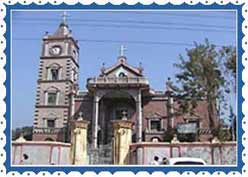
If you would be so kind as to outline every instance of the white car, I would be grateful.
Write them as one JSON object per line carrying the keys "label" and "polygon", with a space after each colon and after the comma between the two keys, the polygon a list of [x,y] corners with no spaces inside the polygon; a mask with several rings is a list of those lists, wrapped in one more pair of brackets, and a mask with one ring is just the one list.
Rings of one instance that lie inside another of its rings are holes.
{"label": "white car", "polygon": [[186,157],[179,157],[177,158],[171,158],[167,161],[169,161],[168,165],[206,165],[206,162],[200,158]]}

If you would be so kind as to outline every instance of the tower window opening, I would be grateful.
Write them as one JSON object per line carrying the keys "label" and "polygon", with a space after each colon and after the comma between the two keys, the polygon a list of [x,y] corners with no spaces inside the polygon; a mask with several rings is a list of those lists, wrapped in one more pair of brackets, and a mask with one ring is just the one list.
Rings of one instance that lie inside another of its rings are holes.
{"label": "tower window opening", "polygon": [[48,67],[47,68],[47,80],[50,80],[55,81],[60,79],[60,77],[61,67],[56,63],[53,64]]}
{"label": "tower window opening", "polygon": [[52,68],[51,71],[51,80],[59,80],[59,69],[55,68]]}
{"label": "tower window opening", "polygon": [[56,105],[57,101],[57,93],[48,93],[47,104],[50,105]]}
{"label": "tower window opening", "polygon": [[47,122],[47,127],[50,128],[55,128],[55,120],[53,119],[48,119]]}

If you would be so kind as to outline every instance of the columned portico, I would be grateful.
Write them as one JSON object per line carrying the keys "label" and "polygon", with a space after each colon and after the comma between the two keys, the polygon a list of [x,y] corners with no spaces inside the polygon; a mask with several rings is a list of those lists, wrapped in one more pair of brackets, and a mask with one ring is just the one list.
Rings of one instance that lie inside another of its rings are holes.
{"label": "columned portico", "polygon": [[142,67],[137,68],[131,66],[127,64],[125,56],[119,56],[116,64],[106,69],[104,65],[102,69],[101,68],[101,73],[98,77],[88,78],[87,83],[87,88],[91,93],[93,97],[92,129],[92,148],[95,149],[103,145],[108,145],[111,141],[111,137],[113,134],[113,126],[107,123],[113,120],[120,120],[122,119],[120,115],[124,111],[126,114],[126,119],[132,120],[135,124],[135,130],[133,136],[136,142],[142,142],[142,126],[143,128],[142,119],[142,94],[146,93],[147,94],[149,90],[149,84],[147,78],[144,77],[142,71],[143,71]]}
{"label": "columned portico", "polygon": [[[99,137],[97,136],[103,136],[101,131],[101,135],[98,134],[99,129],[104,127],[100,127],[100,123],[99,119],[101,119],[105,116],[105,113],[101,112],[100,109],[102,102],[101,104],[99,103],[103,101],[106,99],[112,99],[112,104],[117,108],[121,102],[113,102],[116,101],[114,98],[118,99],[125,99],[123,98],[129,99],[129,102],[125,101],[125,104],[129,104],[132,99],[134,104],[133,110],[136,112],[136,119],[135,123],[136,131],[136,142],[142,142],[142,123],[143,125],[142,116],[142,91],[141,87],[136,89],[122,89],[118,91],[114,91],[114,89],[102,89],[98,90],[98,89],[94,90],[93,98],[93,104],[92,125],[92,148],[95,149],[98,147],[98,143]],[[108,114],[105,121],[109,119],[109,120],[113,120],[117,117],[113,117]],[[132,115],[130,113],[128,119],[131,119]],[[129,109],[127,105],[123,107],[125,107]],[[111,109],[110,108],[111,112],[113,111],[112,107]],[[108,105],[106,101],[105,105]],[[100,114],[104,114],[104,115],[100,115]],[[107,131],[111,131],[113,130],[109,130]]]}

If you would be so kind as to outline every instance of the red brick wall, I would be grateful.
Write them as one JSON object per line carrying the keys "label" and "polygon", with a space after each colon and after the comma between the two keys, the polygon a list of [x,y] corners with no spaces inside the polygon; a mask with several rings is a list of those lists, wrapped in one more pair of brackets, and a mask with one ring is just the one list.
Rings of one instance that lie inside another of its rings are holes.
{"label": "red brick wall", "polygon": [[157,113],[161,115],[163,118],[163,127],[166,128],[167,126],[167,112],[166,103],[165,101],[151,100],[147,100],[144,102],[143,109],[143,130],[148,127],[148,120],[149,114],[153,113]]}
{"label": "red brick wall", "polygon": [[33,135],[32,140],[35,141],[46,141],[47,138],[50,138],[54,141],[62,142],[66,141],[64,139],[64,135],[63,133],[51,134],[43,134],[45,133],[41,134],[36,133],[34,134]]}

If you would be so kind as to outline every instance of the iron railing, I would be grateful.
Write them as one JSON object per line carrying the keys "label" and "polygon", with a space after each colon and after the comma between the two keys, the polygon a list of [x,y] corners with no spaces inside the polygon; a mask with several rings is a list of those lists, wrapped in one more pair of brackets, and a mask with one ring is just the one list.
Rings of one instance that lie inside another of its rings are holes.
{"label": "iron railing", "polygon": [[60,132],[65,132],[65,128],[34,128],[34,132],[37,133],[51,134],[62,133]]}

